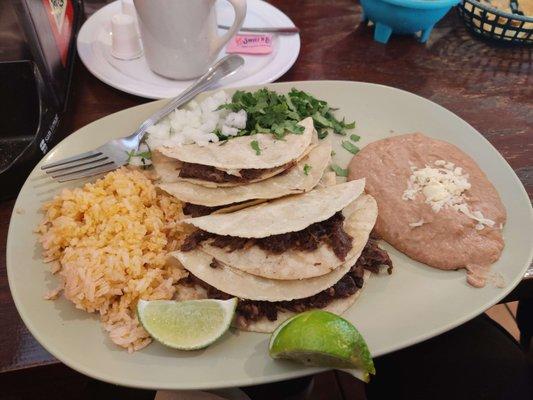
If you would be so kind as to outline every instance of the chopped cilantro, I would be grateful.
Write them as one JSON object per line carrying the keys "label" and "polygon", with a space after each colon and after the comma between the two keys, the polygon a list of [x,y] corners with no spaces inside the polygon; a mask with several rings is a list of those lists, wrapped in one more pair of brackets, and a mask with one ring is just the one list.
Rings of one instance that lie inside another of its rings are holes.
{"label": "chopped cilantro", "polygon": [[351,142],[349,141],[342,141],[342,147],[353,154],[357,154],[359,152],[359,148]]}
{"label": "chopped cilantro", "polygon": [[139,157],[140,157],[144,159],[151,159],[151,152],[149,151],[145,151],[143,152],[138,153],[134,156]]}
{"label": "chopped cilantro", "polygon": [[337,176],[346,177],[348,176],[348,170],[346,169],[344,169],[339,166],[335,164],[331,164],[330,166],[332,170],[336,173]]}
{"label": "chopped cilantro", "polygon": [[125,151],[128,156],[127,162],[129,163],[133,157],[139,157],[143,159],[151,159],[151,153],[150,151],[146,151],[137,153],[133,150],[129,151]]}
{"label": "chopped cilantro", "polygon": [[259,144],[257,140],[255,140],[250,143],[250,144],[253,150],[255,150],[257,156],[261,154],[261,150],[259,146]]}
{"label": "chopped cilantro", "polygon": [[336,153],[333,149],[331,152],[331,155],[332,157],[336,155]]}
{"label": "chopped cilantro", "polygon": [[322,140],[323,139],[327,137],[328,133],[329,132],[325,129],[317,129],[317,132],[318,138]]}
{"label": "chopped cilantro", "polygon": [[327,118],[317,111],[312,116],[313,120],[316,125],[329,128],[333,128],[333,126],[332,122],[327,119]]}
{"label": "chopped cilantro", "polygon": [[[246,127],[238,132],[237,136],[245,136],[260,133],[273,133],[278,139],[282,139],[288,134],[302,134],[304,128],[297,123],[307,117],[312,117],[320,139],[325,138],[332,129],[336,134],[346,135],[346,130],[354,127],[355,123],[346,123],[344,119],[339,121],[332,113],[333,109],[325,101],[317,99],[308,93],[293,88],[288,94],[281,94],[265,89],[260,89],[254,92],[236,91],[232,97],[231,102],[220,106],[219,109],[225,109],[236,112],[242,109],[246,111],[247,115]],[[229,139],[217,129],[213,132],[222,140]]]}
{"label": "chopped cilantro", "polygon": [[312,166],[308,164],[305,164],[303,170],[303,171],[305,175],[309,175],[309,173],[312,168]]}
{"label": "chopped cilantro", "polygon": [[355,142],[359,141],[361,137],[359,135],[353,134],[350,137],[350,139],[354,142]]}

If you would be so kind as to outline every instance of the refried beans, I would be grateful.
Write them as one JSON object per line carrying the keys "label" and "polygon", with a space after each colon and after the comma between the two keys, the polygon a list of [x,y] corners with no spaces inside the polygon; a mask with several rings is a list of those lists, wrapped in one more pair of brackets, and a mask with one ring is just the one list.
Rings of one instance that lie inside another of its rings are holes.
{"label": "refried beans", "polygon": [[[366,178],[366,191],[377,200],[379,212],[375,228],[377,234],[396,248],[412,258],[436,268],[450,270],[463,268],[467,269],[467,280],[472,286],[483,287],[489,274],[489,266],[498,260],[504,247],[502,228],[506,220],[506,212],[497,191],[473,159],[452,144],[417,133],[397,136],[373,142],[362,149],[352,160],[349,166],[348,180]],[[438,160],[444,160],[460,168],[468,177],[470,188],[464,191],[463,196],[469,209],[494,222],[493,226],[481,226],[473,219],[451,207],[445,205],[437,212],[427,203],[424,193],[417,193],[412,199],[406,200],[402,197],[408,186],[409,179],[413,169],[443,163]]]}

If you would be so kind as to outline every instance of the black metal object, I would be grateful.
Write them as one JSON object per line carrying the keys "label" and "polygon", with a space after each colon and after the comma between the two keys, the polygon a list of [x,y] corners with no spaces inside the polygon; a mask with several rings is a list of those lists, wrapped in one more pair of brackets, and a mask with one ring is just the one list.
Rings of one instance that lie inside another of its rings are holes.
{"label": "black metal object", "polygon": [[35,164],[48,149],[48,144],[59,122],[59,112],[51,102],[43,79],[36,65],[32,60],[0,63],[0,101],[2,105],[0,109],[0,169],[0,199],[8,198],[16,194],[25,179]]}
{"label": "black metal object", "polygon": [[[23,31],[18,34],[24,44],[25,50],[9,49],[15,54],[12,58],[3,51],[0,63],[0,148],[0,198],[4,199],[16,195],[22,184],[33,167],[49,149],[49,144],[53,137],[61,117],[66,108],[74,61],[76,36],[82,16],[82,0],[14,0],[9,4],[15,11]],[[8,9],[5,2],[2,6],[2,13]],[[18,36],[14,31],[13,36]]]}
{"label": "black metal object", "polygon": [[522,44],[533,45],[533,17],[521,15],[521,13],[509,13],[498,9],[486,3],[482,3],[475,0],[462,0],[457,9],[459,14],[463,19],[466,25],[472,32],[478,36],[509,44]]}

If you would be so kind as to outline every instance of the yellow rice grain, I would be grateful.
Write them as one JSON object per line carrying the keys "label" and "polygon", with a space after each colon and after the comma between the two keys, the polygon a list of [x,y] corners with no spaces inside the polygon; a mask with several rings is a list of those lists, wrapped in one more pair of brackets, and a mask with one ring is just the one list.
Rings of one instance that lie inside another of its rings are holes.
{"label": "yellow rice grain", "polygon": [[[138,300],[172,299],[175,294],[177,281],[186,276],[186,271],[174,263],[167,262],[167,253],[176,249],[186,233],[180,222],[183,216],[181,202],[163,193],[159,193],[149,179],[139,171],[121,168],[92,183],[86,184],[83,188],[65,189],[51,201],[43,205],[44,217],[37,229],[42,247],[44,260],[52,263],[51,271],[59,277],[64,296],[80,309],[92,313],[98,313],[105,329],[113,342],[131,352],[146,346],[151,340],[137,320],[135,309]],[[45,294],[46,298],[54,299],[61,293],[58,289]]]}

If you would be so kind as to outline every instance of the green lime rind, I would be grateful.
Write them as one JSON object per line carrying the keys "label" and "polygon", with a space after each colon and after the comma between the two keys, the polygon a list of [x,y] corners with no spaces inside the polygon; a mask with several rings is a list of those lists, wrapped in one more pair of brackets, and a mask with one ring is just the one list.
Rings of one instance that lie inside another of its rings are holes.
{"label": "green lime rind", "polygon": [[158,300],[151,301],[139,300],[137,307],[137,312],[140,323],[152,338],[169,347],[181,350],[193,350],[205,348],[221,337],[229,328],[235,313],[237,302],[236,297],[225,301],[212,299],[184,301]]}
{"label": "green lime rind", "polygon": [[369,349],[363,337],[352,324],[336,314],[320,310],[312,310],[297,315],[283,323],[272,335],[269,346],[269,352],[272,358],[290,359],[307,365],[341,369],[350,369],[357,368],[363,371],[365,380],[369,380],[369,374],[375,375],[375,369]]}

